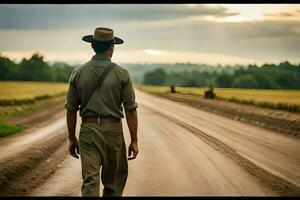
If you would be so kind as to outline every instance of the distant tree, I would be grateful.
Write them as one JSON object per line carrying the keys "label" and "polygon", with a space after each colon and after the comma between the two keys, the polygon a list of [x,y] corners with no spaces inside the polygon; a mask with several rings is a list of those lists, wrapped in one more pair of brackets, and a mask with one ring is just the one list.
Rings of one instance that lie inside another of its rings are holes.
{"label": "distant tree", "polygon": [[33,81],[49,81],[64,82],[68,82],[69,77],[74,67],[62,62],[57,62],[51,65],[44,61],[44,56],[38,53],[34,53],[29,59],[23,58],[20,63],[15,63],[15,61],[8,59],[10,58],[5,57],[0,54],[0,80],[12,80]]}
{"label": "distant tree", "polygon": [[197,84],[197,80],[191,77],[187,77],[187,79],[185,80],[183,85],[181,86],[190,87],[194,87],[199,86]]}
{"label": "distant tree", "polygon": [[250,69],[257,70],[257,68],[258,68],[256,64],[253,65],[249,64],[248,67]]}
{"label": "distant tree", "polygon": [[293,67],[293,65],[292,65],[287,61],[283,62],[282,61],[279,65],[279,67],[288,68],[289,67]]}
{"label": "distant tree", "polygon": [[227,88],[232,86],[233,76],[225,73],[221,74],[216,78],[216,84],[218,87],[222,87]]}
{"label": "distant tree", "polygon": [[286,71],[285,72],[281,72],[280,76],[278,76],[277,80],[276,80],[281,87],[287,89],[300,89],[300,76],[295,73],[290,73]]}
{"label": "distant tree", "polygon": [[148,85],[164,85],[166,81],[167,74],[166,74],[165,70],[162,69],[162,68],[158,68],[150,72],[147,72],[144,76],[144,83]]}
{"label": "distant tree", "polygon": [[280,84],[279,86],[274,79],[269,75],[265,73],[256,73],[254,77],[257,83],[257,88],[262,89],[276,89],[280,88]]}
{"label": "distant tree", "polygon": [[11,80],[18,77],[19,75],[18,65],[8,58],[0,54],[0,80]]}
{"label": "distant tree", "polygon": [[232,87],[239,88],[258,88],[258,83],[253,75],[249,74],[244,74],[246,75],[242,75],[238,77],[233,80]]}
{"label": "distant tree", "polygon": [[23,58],[20,64],[21,70],[22,75],[21,80],[23,80],[30,81],[28,80],[35,81],[49,81],[51,80],[51,76],[49,76],[49,68],[48,64],[44,61],[44,57],[40,54],[38,53],[34,53],[31,57],[31,58],[27,60],[28,59]]}
{"label": "distant tree", "polygon": [[51,75],[51,79],[56,82],[68,82],[69,78],[70,75],[74,67],[71,66],[65,63],[61,62],[56,62],[51,65],[53,66],[50,66]]}

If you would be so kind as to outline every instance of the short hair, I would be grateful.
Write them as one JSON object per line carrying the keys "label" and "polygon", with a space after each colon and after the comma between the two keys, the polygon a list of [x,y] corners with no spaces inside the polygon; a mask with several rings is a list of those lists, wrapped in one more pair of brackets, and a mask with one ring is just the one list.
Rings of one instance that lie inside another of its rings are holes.
{"label": "short hair", "polygon": [[105,42],[101,42],[93,41],[91,44],[92,47],[95,52],[95,53],[99,53],[104,52],[111,48],[112,41]]}

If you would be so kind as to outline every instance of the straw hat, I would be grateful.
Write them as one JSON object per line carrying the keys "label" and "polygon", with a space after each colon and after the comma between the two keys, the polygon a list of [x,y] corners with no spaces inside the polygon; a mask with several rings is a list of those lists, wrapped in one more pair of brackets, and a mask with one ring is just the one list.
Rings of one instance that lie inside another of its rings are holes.
{"label": "straw hat", "polygon": [[114,43],[115,44],[121,44],[125,42],[121,39],[117,37],[114,37],[113,30],[109,28],[101,27],[97,28],[96,28],[94,32],[94,35],[86,35],[82,37],[82,40],[89,43],[92,43],[93,41],[98,42],[110,42],[110,41]]}

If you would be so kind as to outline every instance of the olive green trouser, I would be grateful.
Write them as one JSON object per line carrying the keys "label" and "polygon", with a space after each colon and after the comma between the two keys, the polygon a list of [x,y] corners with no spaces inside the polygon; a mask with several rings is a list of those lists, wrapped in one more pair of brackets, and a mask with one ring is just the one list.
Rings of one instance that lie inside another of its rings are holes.
{"label": "olive green trouser", "polygon": [[82,169],[82,175],[83,181],[81,189],[82,196],[99,196],[100,184],[100,179],[99,172],[101,166],[101,180],[104,187],[103,192],[103,196],[122,196],[123,191],[126,183],[128,172],[128,166],[126,152],[126,148],[121,123],[98,124],[86,123],[82,123],[81,126],[79,138],[79,147]]}

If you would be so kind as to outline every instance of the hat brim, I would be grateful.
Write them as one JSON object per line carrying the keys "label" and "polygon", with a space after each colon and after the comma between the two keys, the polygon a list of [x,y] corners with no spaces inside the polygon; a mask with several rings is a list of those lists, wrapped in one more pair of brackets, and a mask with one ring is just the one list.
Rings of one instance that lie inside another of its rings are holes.
{"label": "hat brim", "polygon": [[[82,39],[82,40],[86,42],[91,43],[94,41],[98,42],[102,42],[101,41],[95,40],[93,39],[93,35],[85,35],[87,36],[83,36]],[[121,38],[115,37],[114,36],[113,44],[123,44],[124,42]]]}

